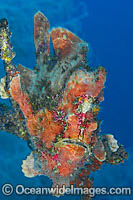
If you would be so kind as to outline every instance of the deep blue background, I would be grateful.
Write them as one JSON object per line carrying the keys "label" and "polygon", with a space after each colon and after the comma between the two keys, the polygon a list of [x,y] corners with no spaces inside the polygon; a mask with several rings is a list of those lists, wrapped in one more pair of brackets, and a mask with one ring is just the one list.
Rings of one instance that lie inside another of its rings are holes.
{"label": "deep blue background", "polygon": [[[125,146],[130,155],[128,159],[125,163],[118,166],[103,166],[101,170],[95,174],[95,185],[112,187],[133,186],[133,160],[132,156],[133,150],[132,146],[133,142],[133,133],[132,129],[133,119],[132,112],[133,114],[133,55],[133,0],[114,0],[110,1],[104,0],[85,0],[81,1],[77,0],[58,0],[57,3],[53,0],[30,0],[26,2],[22,0],[0,0],[0,18],[7,18],[9,22],[10,28],[13,34],[12,41],[16,55],[15,62],[16,64],[20,63],[31,68],[35,65],[35,53],[33,37],[33,15],[39,10],[43,12],[48,18],[52,27],[55,26],[62,26],[68,28],[90,44],[89,61],[91,65],[103,65],[107,71],[107,76],[106,87],[104,91],[105,100],[102,104],[102,109],[98,118],[103,119],[102,130],[103,133],[110,133],[114,134],[116,139]],[[45,187],[50,186],[51,183],[47,177],[38,177],[31,179],[26,178],[21,171],[22,160],[24,160],[30,152],[25,142],[14,136],[5,133],[0,133],[0,185],[8,182],[15,185],[18,184],[23,184],[27,186],[41,186]],[[58,198],[49,196],[45,197],[31,197],[19,196],[4,197],[0,192],[0,199],[4,200],[7,199],[13,200],[18,199],[34,199],[38,200],[45,199],[56,199]],[[122,200],[133,200],[133,196],[114,197],[110,196],[103,197],[98,196],[94,199],[99,200],[119,199]],[[4,72],[2,62],[0,62],[0,77],[4,77]],[[79,197],[73,196],[66,196],[59,199],[79,199]]]}

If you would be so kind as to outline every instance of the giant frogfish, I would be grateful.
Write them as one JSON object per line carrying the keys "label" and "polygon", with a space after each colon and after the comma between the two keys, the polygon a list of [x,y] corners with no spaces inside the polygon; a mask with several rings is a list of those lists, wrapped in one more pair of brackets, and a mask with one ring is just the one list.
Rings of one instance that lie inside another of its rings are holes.
{"label": "giant frogfish", "polygon": [[[93,182],[90,176],[91,171],[95,171],[100,169],[101,165],[108,163],[115,165],[123,162],[127,155],[122,145],[116,140],[112,134],[98,134],[102,131],[100,129],[101,121],[97,117],[100,110],[100,103],[104,100],[103,91],[106,79],[106,71],[104,67],[99,66],[94,69],[89,68],[87,60],[88,44],[70,31],[64,28],[54,28],[50,29],[49,21],[41,12],[37,12],[34,17],[34,40],[36,52],[36,66],[32,69],[19,64],[15,66],[12,61],[15,55],[12,45],[10,41],[11,33],[6,19],[0,19],[0,58],[3,60],[6,76],[1,78],[0,89],[0,94],[3,99],[9,98],[10,102],[10,106],[0,103],[0,131],[6,131],[26,140],[31,152],[22,163],[22,170],[25,176],[30,178],[39,175],[44,175],[52,179],[53,187],[65,185],[67,187],[73,185],[76,187],[91,188]],[[52,44],[50,46],[50,39]]]}

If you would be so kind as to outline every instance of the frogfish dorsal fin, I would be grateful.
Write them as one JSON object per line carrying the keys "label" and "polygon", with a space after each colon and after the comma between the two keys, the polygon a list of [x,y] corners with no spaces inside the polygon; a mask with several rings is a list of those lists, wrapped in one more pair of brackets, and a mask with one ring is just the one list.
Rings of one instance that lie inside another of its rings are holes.
{"label": "frogfish dorsal fin", "polygon": [[62,58],[63,58],[71,54],[71,55],[73,54],[77,54],[77,52],[81,53],[83,49],[83,48],[87,50],[88,50],[88,46],[87,43],[82,40],[77,36],[70,31],[64,28],[53,28],[51,32],[51,37],[53,44],[53,45],[56,55],[61,57]]}
{"label": "frogfish dorsal fin", "polygon": [[42,60],[46,57],[44,56],[48,56],[50,52],[49,46],[49,42],[50,38],[49,32],[48,32],[50,27],[48,19],[40,12],[40,11],[36,13],[34,17],[34,40],[36,51],[37,60],[37,64],[39,64],[39,63],[44,61]]}

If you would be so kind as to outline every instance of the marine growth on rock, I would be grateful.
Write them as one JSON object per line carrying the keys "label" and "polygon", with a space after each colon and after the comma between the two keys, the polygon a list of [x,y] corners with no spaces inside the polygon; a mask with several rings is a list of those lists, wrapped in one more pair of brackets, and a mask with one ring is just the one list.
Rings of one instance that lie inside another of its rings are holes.
{"label": "marine growth on rock", "polygon": [[[69,187],[73,184],[75,187],[92,188],[92,180],[89,176],[91,171],[95,171],[100,169],[101,165],[106,163],[115,164],[121,163],[128,156],[121,144],[117,142],[113,135],[109,134],[99,134],[101,121],[97,116],[100,109],[100,102],[104,100],[103,95],[103,91],[106,78],[106,70],[101,66],[97,67],[94,72],[87,64],[86,56],[88,49],[88,44],[82,40],[77,36],[65,28],[54,28],[50,31],[49,21],[41,12],[37,12],[34,17],[34,40],[36,52],[36,58],[37,62],[34,69],[30,69],[21,65],[15,66],[12,61],[15,55],[10,40],[11,33],[10,33],[7,20],[3,18],[0,22],[0,56],[3,61],[6,74],[1,80],[0,87],[0,94],[3,99],[9,98],[11,105],[10,107],[4,104],[0,104],[0,130],[12,133],[27,141],[27,143],[31,150],[31,154],[26,157],[28,158],[22,162],[22,170],[24,175],[30,178],[39,175],[44,175],[49,177],[53,182],[53,187],[66,185],[64,186]],[[52,42],[54,54],[51,54],[50,43],[50,39]],[[61,195],[56,193],[55,195]]]}

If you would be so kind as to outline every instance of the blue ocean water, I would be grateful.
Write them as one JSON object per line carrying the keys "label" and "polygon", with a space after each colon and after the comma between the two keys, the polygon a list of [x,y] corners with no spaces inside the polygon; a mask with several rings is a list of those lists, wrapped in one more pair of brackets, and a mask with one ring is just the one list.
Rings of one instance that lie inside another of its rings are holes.
{"label": "blue ocean water", "polygon": [[[115,1],[97,0],[58,0],[57,2],[52,0],[30,0],[26,2],[22,0],[0,0],[0,18],[7,18],[12,32],[12,42],[16,56],[14,60],[16,64],[20,63],[31,68],[36,64],[35,57],[35,53],[33,37],[33,18],[35,13],[39,10],[43,12],[50,21],[51,27],[60,26],[68,28],[90,44],[90,50],[88,57],[91,66],[96,65],[103,65],[107,71],[107,76],[106,87],[104,91],[105,100],[102,104],[102,109],[100,113],[99,118],[104,120],[101,129],[102,133],[109,133],[114,134],[116,139],[123,145],[129,153],[129,157],[124,163],[117,166],[113,166],[107,165],[103,166],[101,170],[93,174],[95,186],[104,187],[133,187],[133,133],[132,129],[133,97],[133,82],[133,26],[133,4],[132,0],[119,0]],[[0,186],[6,183],[9,183],[15,186],[18,184],[22,184],[28,187],[46,187],[51,186],[51,181],[46,177],[25,178],[21,170],[22,160],[26,159],[27,155],[29,155],[30,151],[26,143],[15,136],[8,134],[5,132],[0,132]],[[28,199],[33,199],[37,200],[48,199],[57,199],[56,197],[50,196],[18,196],[14,194],[10,197],[4,196],[0,189],[0,200],[11,199],[9,200]],[[133,200],[133,196],[97,196],[93,199],[100,200]],[[0,77],[3,77],[5,73],[2,62],[0,60]],[[80,198],[77,196],[64,196],[59,199],[71,199],[76,200]],[[2,102],[10,103],[7,101],[0,100]]]}

